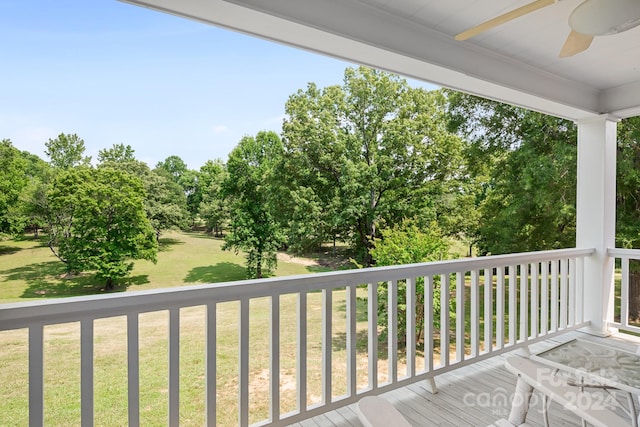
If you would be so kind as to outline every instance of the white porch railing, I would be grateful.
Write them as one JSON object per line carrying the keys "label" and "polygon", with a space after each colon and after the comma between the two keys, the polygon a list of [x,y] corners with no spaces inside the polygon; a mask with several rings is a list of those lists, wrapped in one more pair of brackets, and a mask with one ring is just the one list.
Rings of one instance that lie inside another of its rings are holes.
{"label": "white porch railing", "polygon": [[[619,319],[609,323],[609,327],[614,328],[633,333],[640,333],[640,326],[630,324],[630,299],[634,297],[631,292],[630,279],[632,274],[640,275],[640,271],[632,272],[630,268],[630,261],[640,261],[640,250],[636,249],[631,249],[609,248],[608,255],[616,260],[616,266],[620,265],[619,301]],[[639,294],[634,298],[640,298]],[[615,285],[612,289],[617,289]],[[639,288],[636,292],[640,292]],[[616,318],[618,311],[616,310]]]}
{"label": "white porch railing", "polygon": [[[238,304],[237,332],[237,425],[248,426],[252,417],[250,371],[252,329],[250,304],[254,299],[267,298],[269,306],[268,326],[261,325],[269,333],[268,416],[257,424],[278,426],[290,424],[354,402],[368,394],[376,394],[423,380],[429,380],[441,373],[549,336],[585,326],[583,318],[583,259],[593,253],[593,249],[568,249],[562,250],[474,258],[423,264],[375,268],[299,276],[64,299],[0,306],[0,331],[28,328],[29,380],[29,425],[43,425],[45,415],[43,346],[45,326],[73,322],[80,323],[80,417],[83,426],[94,425],[94,331],[98,319],[126,316],[128,387],[128,424],[135,427],[141,423],[140,395],[145,386],[140,380],[140,331],[142,314],[163,310],[168,312],[168,425],[178,425],[180,417],[180,372],[181,309],[203,305],[207,310],[201,321],[205,332],[204,418],[209,426],[217,426],[218,396],[227,392],[216,383],[219,353],[216,308],[229,301]],[[296,411],[283,413],[282,361],[295,357],[295,377]],[[319,347],[321,351],[319,373],[321,378],[320,395],[315,403],[310,396],[310,349]],[[282,316],[295,316],[295,354],[288,353],[281,324]],[[386,293],[388,340],[381,340],[378,304],[379,290]],[[340,364],[346,364],[345,387],[338,387],[332,375]],[[406,312],[406,337],[398,341],[399,311]],[[337,340],[345,346],[346,360],[337,361],[333,349]],[[424,340],[417,342],[415,331],[416,322],[425,324]],[[320,341],[310,341],[308,330],[320,324]],[[336,316],[344,316],[344,334],[337,332],[334,326]],[[308,310],[310,298],[318,298],[320,311],[314,314]],[[424,287],[424,306],[416,304],[418,287]],[[439,329],[433,316],[440,311]],[[337,396],[337,389],[346,390],[345,395]],[[397,304],[404,295],[407,304]],[[424,318],[416,319],[416,312],[424,314]],[[440,299],[433,298],[441,290]]]}

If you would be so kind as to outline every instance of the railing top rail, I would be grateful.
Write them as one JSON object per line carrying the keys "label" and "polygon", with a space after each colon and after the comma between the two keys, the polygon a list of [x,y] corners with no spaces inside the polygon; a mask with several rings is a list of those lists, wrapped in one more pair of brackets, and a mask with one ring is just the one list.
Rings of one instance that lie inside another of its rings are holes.
{"label": "railing top rail", "polygon": [[640,249],[635,249],[613,248],[608,248],[607,253],[608,256],[613,257],[624,257],[635,258],[640,259]]}
{"label": "railing top rail", "polygon": [[594,248],[586,249],[565,249],[460,259],[407,265],[379,267],[273,278],[188,286],[92,296],[73,297],[61,299],[0,305],[0,330],[14,329],[39,324],[50,324],[77,321],[84,318],[98,318],[214,303],[287,294],[302,291],[311,291],[409,278],[478,270],[520,264],[588,256],[595,252]]}

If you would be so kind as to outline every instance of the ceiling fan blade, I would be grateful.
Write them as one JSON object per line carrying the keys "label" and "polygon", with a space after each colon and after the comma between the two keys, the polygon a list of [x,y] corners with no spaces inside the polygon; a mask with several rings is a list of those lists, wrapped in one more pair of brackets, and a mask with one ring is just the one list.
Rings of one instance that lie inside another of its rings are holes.
{"label": "ceiling fan blade", "polygon": [[572,30],[565,42],[563,46],[559,55],[560,58],[569,57],[588,49],[594,39],[594,35],[586,35]]}
{"label": "ceiling fan blade", "polygon": [[469,29],[455,36],[455,40],[460,41],[468,39],[488,30],[508,22],[519,17],[530,13],[547,6],[554,4],[556,0],[536,0],[521,7],[494,18]]}

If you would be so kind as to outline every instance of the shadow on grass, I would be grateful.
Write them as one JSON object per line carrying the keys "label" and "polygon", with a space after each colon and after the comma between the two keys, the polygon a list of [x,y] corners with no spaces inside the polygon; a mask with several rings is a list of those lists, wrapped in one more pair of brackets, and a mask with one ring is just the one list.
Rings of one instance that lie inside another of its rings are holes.
{"label": "shadow on grass", "polygon": [[185,242],[178,239],[171,238],[167,237],[161,237],[158,242],[159,251],[166,251],[170,250],[172,246],[185,244]]}
{"label": "shadow on grass", "polygon": [[222,262],[215,265],[196,267],[192,268],[184,279],[185,282],[190,283],[212,283],[242,280],[246,278],[246,270],[244,266],[229,262]]}
{"label": "shadow on grass", "polygon": [[9,255],[14,254],[18,252],[23,249],[21,247],[9,246],[0,246],[0,256],[5,255]]}
{"label": "shadow on grass", "polygon": [[55,261],[35,263],[3,271],[6,276],[5,281],[22,280],[26,282],[28,286],[23,292],[20,298],[49,298],[64,297],[95,294],[99,292],[101,285],[96,282],[92,275],[81,275],[69,278],[65,278],[65,267],[62,263]]}
{"label": "shadow on grass", "polygon": [[204,231],[187,231],[189,232],[184,232],[182,233],[189,236],[189,237],[205,239],[212,240],[220,240],[220,241],[224,240],[224,234],[223,236],[219,236],[215,235],[212,233],[208,233]]}
{"label": "shadow on grass", "polygon": [[[56,261],[35,263],[3,271],[6,276],[5,281],[23,280],[28,285],[20,297],[25,299],[42,298],[56,298],[99,294],[105,292],[104,283],[95,279],[93,273],[85,273],[74,276],[67,276],[64,264]],[[148,275],[140,275],[126,278],[113,289],[107,292],[121,292],[126,290],[128,286],[149,283]]]}
{"label": "shadow on grass", "polygon": [[125,278],[124,281],[125,288],[129,286],[138,286],[150,283],[149,276],[145,274],[146,275],[139,275]]}
{"label": "shadow on grass", "polygon": [[[362,354],[366,354],[368,351],[368,330],[360,330],[356,332],[356,345],[357,353]],[[345,332],[334,333],[332,340],[332,351],[347,351],[347,336]],[[378,360],[389,360],[388,341],[385,334],[380,334],[378,337]],[[400,341],[398,344],[398,361],[402,361],[406,362],[406,345]],[[416,350],[416,357],[424,357],[424,351],[419,346]],[[439,339],[434,341],[434,348],[439,348]]]}
{"label": "shadow on grass", "polygon": [[318,265],[313,265],[309,266],[306,266],[307,271],[311,273],[322,273],[326,272],[335,271],[331,268],[326,266]]}
{"label": "shadow on grass", "polygon": [[[368,299],[364,297],[356,297],[356,322],[368,322]],[[346,313],[347,310],[346,301],[335,308],[339,312]]]}
{"label": "shadow on grass", "polygon": [[[359,354],[368,353],[368,330],[360,330],[356,332],[356,349]],[[346,351],[347,349],[346,333],[342,332],[334,333],[332,340],[332,351]],[[386,340],[383,340],[382,337],[378,337],[378,360],[388,360],[388,349]]]}

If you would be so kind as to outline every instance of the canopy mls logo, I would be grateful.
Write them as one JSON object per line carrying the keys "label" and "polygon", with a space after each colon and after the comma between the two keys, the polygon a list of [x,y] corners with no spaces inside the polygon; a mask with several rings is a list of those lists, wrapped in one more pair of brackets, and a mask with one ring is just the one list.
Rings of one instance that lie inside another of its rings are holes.
{"label": "canopy mls logo", "polygon": [[[564,408],[568,410],[603,410],[611,411],[621,407],[620,402],[616,399],[616,393],[624,393],[606,384],[586,382],[581,379],[588,375],[584,372],[575,376],[560,375],[556,369],[550,368],[542,368],[538,370],[537,381],[552,386],[569,386],[569,391],[564,392],[562,396],[566,402]],[[528,406],[532,410],[543,413],[545,402],[541,393],[534,391],[530,396],[528,404],[522,400],[527,399],[527,395],[519,394],[501,387],[497,387],[493,390],[479,393],[469,392],[463,396],[463,404],[467,407],[479,407],[490,411],[493,416],[507,417],[512,407]],[[551,401],[549,398],[546,402],[546,409],[550,407]],[[623,396],[617,396],[623,400]]]}
{"label": "canopy mls logo", "polygon": [[493,391],[476,393],[471,392],[467,393],[463,396],[463,402],[466,407],[476,407],[488,409],[490,410],[493,416],[505,417],[508,416],[512,403],[512,401],[515,405],[514,399],[518,396],[501,387],[497,387]]}

